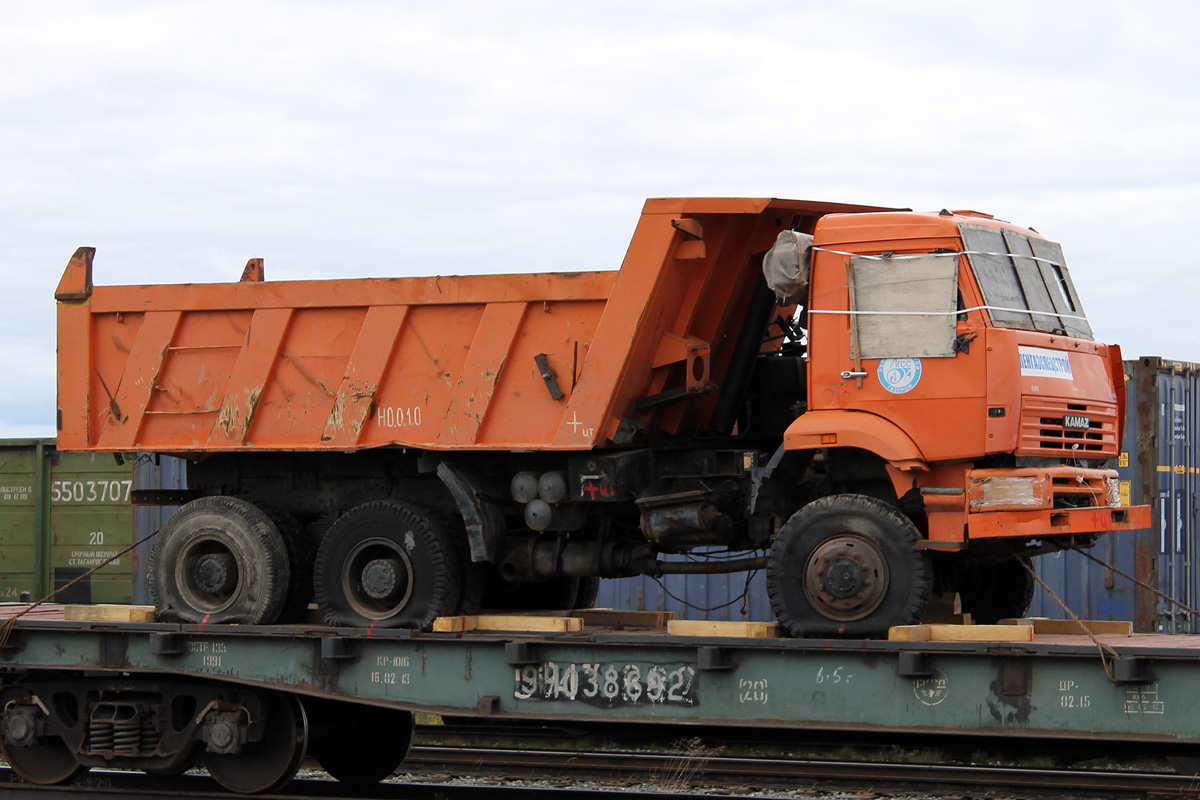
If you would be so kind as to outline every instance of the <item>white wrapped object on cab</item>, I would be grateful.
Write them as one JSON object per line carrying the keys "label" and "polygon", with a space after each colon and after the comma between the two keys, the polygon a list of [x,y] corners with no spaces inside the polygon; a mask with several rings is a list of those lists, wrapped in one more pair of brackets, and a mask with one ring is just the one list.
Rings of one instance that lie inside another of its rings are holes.
{"label": "white wrapped object on cab", "polygon": [[809,277],[813,236],[793,230],[786,230],[779,233],[775,243],[763,258],[763,273],[767,283],[774,293],[780,306],[796,305],[805,301]]}

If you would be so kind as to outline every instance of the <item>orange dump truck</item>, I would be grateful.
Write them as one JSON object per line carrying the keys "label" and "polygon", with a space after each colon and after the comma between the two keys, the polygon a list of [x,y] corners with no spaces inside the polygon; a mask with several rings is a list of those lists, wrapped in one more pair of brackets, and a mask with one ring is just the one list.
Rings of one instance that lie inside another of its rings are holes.
{"label": "orange dump truck", "polygon": [[[1091,543],[1102,532],[1148,527],[1148,507],[1122,507],[1109,460],[1120,449],[1124,394],[1119,348],[1095,342],[1059,247],[1031,231],[973,212],[930,213],[789,200],[708,198],[647,200],[619,272],[270,282],[254,260],[238,283],[94,287],[91,248],[77,251],[58,286],[58,441],[60,450],[171,454],[189,459],[189,497],[155,538],[149,576],[160,618],[255,623],[295,619],[314,597],[329,624],[427,628],[437,616],[490,608],[565,609],[590,605],[601,577],[766,568],[771,604],[784,628],[795,636],[874,636],[921,618],[933,596],[955,593],[978,622],[1022,614],[1032,594],[1031,555]],[[696,552],[691,560],[663,562],[659,554]]]}

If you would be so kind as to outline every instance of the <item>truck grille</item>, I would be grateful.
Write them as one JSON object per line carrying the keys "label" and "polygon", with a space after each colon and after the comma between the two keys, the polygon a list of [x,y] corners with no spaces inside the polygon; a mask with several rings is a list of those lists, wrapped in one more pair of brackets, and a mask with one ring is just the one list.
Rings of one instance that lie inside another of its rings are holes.
{"label": "truck grille", "polygon": [[[1031,456],[1104,458],[1117,455],[1119,448],[1117,440],[1117,410],[1115,404],[1090,403],[1078,403],[1060,399],[1026,396],[1024,400],[1020,425],[1018,455]],[[1087,418],[1087,429],[1068,427],[1068,422],[1077,424],[1080,417]]]}

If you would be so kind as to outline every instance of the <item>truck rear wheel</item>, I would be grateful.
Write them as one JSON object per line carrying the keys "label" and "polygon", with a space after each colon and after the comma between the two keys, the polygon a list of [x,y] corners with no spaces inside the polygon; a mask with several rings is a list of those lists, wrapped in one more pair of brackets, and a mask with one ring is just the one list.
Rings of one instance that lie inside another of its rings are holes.
{"label": "truck rear wheel", "polygon": [[317,552],[314,570],[314,595],[327,624],[340,626],[430,629],[436,617],[452,613],[460,595],[461,566],[451,535],[436,517],[410,505],[390,500],[366,502],[345,513],[333,524]]}
{"label": "truck rear wheel", "polygon": [[920,533],[911,521],[888,503],[865,495],[836,495],[815,500],[793,515],[780,531],[771,549],[767,571],[768,596],[778,620],[789,635],[800,637],[885,637],[890,626],[916,623],[929,601],[932,585],[932,571],[928,556],[915,548]]}
{"label": "truck rear wheel", "polygon": [[316,549],[294,515],[269,505],[256,504],[276,526],[284,543],[289,567],[289,583],[277,621],[284,624],[302,622],[306,616],[313,592],[313,563]]}
{"label": "truck rear wheel", "polygon": [[150,591],[159,621],[268,624],[277,620],[290,581],[286,546],[275,524],[260,510],[239,498],[214,496],[195,500],[181,507],[170,517],[156,537],[151,552],[148,573]]}

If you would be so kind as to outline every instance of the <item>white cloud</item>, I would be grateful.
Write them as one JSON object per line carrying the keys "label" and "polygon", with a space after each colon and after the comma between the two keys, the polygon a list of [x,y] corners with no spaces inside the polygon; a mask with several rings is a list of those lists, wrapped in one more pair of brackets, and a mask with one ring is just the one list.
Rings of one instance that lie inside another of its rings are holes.
{"label": "white cloud", "polygon": [[[6,2],[0,37],[0,219],[0,271],[8,280],[0,335],[27,341],[7,372],[37,403],[53,396],[53,288],[76,245],[96,245],[98,283],[235,280],[248,256],[264,256],[272,279],[617,267],[645,196],[706,194],[791,196],[920,208],[974,208],[1035,227],[1063,243],[1099,335],[1125,340],[1126,351],[1200,360],[1200,333],[1173,324],[1179,300],[1199,290],[1186,217],[1200,200],[1195,32],[1200,14],[1191,3],[1019,2],[1001,4],[849,2],[766,7],[723,3],[450,2],[428,5],[375,2],[69,2],[41,5]],[[0,393],[0,429],[51,415]]]}

